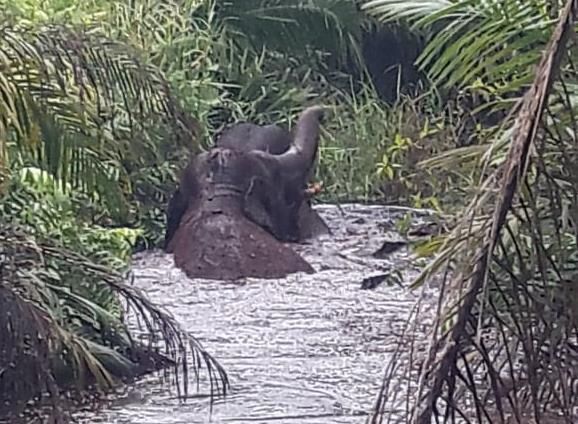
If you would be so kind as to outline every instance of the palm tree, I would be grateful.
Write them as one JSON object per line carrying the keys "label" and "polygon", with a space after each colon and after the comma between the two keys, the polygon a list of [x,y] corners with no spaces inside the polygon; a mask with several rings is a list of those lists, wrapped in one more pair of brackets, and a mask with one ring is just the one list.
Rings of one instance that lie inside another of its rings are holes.
{"label": "palm tree", "polygon": [[[445,269],[447,277],[442,279],[440,306],[427,353],[420,363],[420,385],[414,393],[408,393],[410,422],[429,423],[433,420],[477,422],[542,422],[555,414],[564,422],[575,422],[577,341],[576,264],[578,210],[575,160],[577,156],[575,106],[576,74],[572,64],[575,51],[567,42],[575,26],[576,1],[571,0],[552,8],[552,2],[483,1],[449,0],[424,2],[366,1],[366,9],[386,19],[414,18],[414,25],[429,24],[430,42],[422,57],[423,66],[438,84],[456,84],[460,87],[475,86],[495,89],[492,107],[513,104],[510,115],[490,133],[494,139],[476,159],[481,180],[477,194],[464,209],[458,224],[446,238],[435,240],[439,255],[414,284],[418,286],[437,271]],[[389,386],[384,382],[371,422],[382,422],[388,407]],[[459,160],[462,151],[448,153],[438,163]],[[392,364],[389,373],[408,373],[409,369]],[[554,28],[551,15],[562,10]]]}

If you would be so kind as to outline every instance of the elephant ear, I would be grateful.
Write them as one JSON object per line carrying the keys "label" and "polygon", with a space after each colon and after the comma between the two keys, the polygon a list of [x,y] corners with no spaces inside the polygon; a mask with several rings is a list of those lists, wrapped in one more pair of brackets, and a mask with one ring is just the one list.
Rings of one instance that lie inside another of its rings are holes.
{"label": "elephant ear", "polygon": [[255,178],[249,189],[246,193],[243,205],[243,211],[246,217],[264,229],[280,241],[299,241],[299,229],[296,217],[291,204],[287,202],[286,190],[279,187],[279,177],[273,173],[268,173],[265,177]]}
{"label": "elephant ear", "polygon": [[274,179],[271,174],[264,174],[262,175],[257,175],[253,178],[251,183],[244,196],[243,207],[244,214],[252,221],[270,233],[277,238],[279,238],[280,229],[275,224],[275,211],[271,209],[278,201],[278,191],[273,187],[272,182]]}
{"label": "elephant ear", "polygon": [[178,188],[176,189],[168,203],[166,214],[167,225],[165,234],[164,249],[167,253],[173,253],[172,241],[176,233],[187,210],[194,206],[195,202],[198,202],[200,191],[200,184],[198,180],[199,171],[202,163],[206,160],[207,152],[192,156],[187,166],[183,171],[180,179]]}

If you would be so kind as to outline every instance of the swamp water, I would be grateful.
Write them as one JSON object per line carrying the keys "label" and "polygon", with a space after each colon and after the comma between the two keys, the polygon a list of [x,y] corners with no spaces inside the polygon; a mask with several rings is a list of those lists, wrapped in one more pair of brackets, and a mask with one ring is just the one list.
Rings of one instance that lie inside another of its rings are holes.
{"label": "swamp water", "polygon": [[[395,222],[403,218],[405,211],[394,208],[351,204],[342,206],[324,205],[317,208],[332,230],[333,234],[296,248],[318,271],[311,275],[298,274],[279,280],[248,280],[237,284],[214,281],[190,280],[173,265],[171,256],[158,252],[148,252],[135,256],[133,267],[135,283],[153,301],[170,311],[182,327],[198,338],[209,353],[214,356],[227,371],[231,385],[227,398],[217,398],[211,413],[208,398],[199,396],[180,403],[173,390],[157,376],[147,377],[130,387],[124,396],[116,398],[97,410],[77,412],[74,417],[81,423],[140,424],[252,423],[303,424],[364,423],[373,405],[383,378],[384,367],[397,347],[411,309],[420,295],[424,296],[426,306],[435,304],[436,289],[412,292],[404,288],[421,269],[405,247],[381,260],[370,256],[386,240],[396,239]],[[361,282],[364,278],[383,273],[393,270],[402,274],[402,285],[384,283],[372,290],[361,290]],[[191,372],[190,393],[196,395],[196,386]],[[202,384],[199,394],[206,394],[209,386]],[[429,324],[422,320],[418,329]]]}

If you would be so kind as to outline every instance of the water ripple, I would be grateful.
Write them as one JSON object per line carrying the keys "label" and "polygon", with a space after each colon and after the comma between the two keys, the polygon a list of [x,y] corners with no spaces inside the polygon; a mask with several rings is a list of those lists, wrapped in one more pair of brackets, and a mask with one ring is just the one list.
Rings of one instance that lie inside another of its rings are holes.
{"label": "water ripple", "polygon": [[403,331],[405,322],[417,296],[401,287],[382,285],[373,290],[360,290],[361,279],[392,267],[401,272],[406,281],[415,275],[417,267],[405,249],[395,253],[386,260],[373,259],[371,255],[385,239],[395,239],[394,222],[402,216],[400,212],[380,206],[347,205],[339,207],[326,205],[318,207],[334,234],[297,248],[318,272],[311,275],[298,274],[279,280],[247,280],[240,283],[229,283],[189,279],[173,265],[171,256],[158,252],[149,252],[135,256],[134,264],[135,282],[153,301],[166,307],[186,329],[200,339],[203,344],[226,368],[232,384],[231,393],[226,399],[217,401],[210,416],[207,398],[192,399],[183,404],[154,376],[149,376],[130,388],[126,396],[97,411],[84,411],[75,417],[82,423],[155,424],[232,423],[326,424],[335,423],[363,423],[378,391],[386,361],[397,346],[397,338]]}

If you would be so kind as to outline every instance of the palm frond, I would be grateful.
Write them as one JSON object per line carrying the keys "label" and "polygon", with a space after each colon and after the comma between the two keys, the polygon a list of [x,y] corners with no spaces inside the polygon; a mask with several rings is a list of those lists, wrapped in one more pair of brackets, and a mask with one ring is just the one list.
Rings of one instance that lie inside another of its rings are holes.
{"label": "palm frond", "polygon": [[[132,379],[144,373],[172,367],[175,371],[177,389],[180,396],[187,396],[189,376],[191,369],[199,379],[199,371],[206,366],[212,397],[226,393],[228,381],[225,371],[194,337],[182,330],[171,316],[153,304],[139,291],[126,283],[123,276],[76,253],[45,243],[38,243],[8,226],[0,234],[0,247],[2,278],[0,282],[0,304],[12,302],[17,305],[1,309],[0,318],[2,333],[2,355],[22,356],[23,361],[11,361],[10,357],[2,358],[2,364],[11,364],[7,372],[0,373],[0,388],[9,388],[14,385],[15,400],[40,395],[48,388],[53,391],[70,389],[70,383],[75,383],[82,389],[94,384],[103,391],[123,380]],[[122,299],[128,318],[137,319],[148,343],[135,341],[135,334],[121,318],[104,309],[82,294],[78,287],[66,285],[63,280],[67,274],[75,275],[79,287],[87,280],[92,285],[106,287]],[[31,337],[34,345],[17,341]]]}
{"label": "palm frond", "polygon": [[[411,422],[426,423],[441,419],[445,422],[504,422],[508,419],[526,423],[531,418],[538,422],[553,413],[561,413],[566,422],[575,422],[576,352],[575,301],[566,297],[575,285],[576,260],[568,251],[568,245],[575,246],[575,237],[561,226],[561,203],[572,210],[564,193],[568,181],[575,173],[570,163],[560,164],[551,160],[551,155],[559,156],[562,149],[576,152],[574,136],[555,131],[554,118],[548,110],[551,90],[559,71],[574,24],[578,4],[572,0],[567,2],[535,74],[534,81],[515,111],[514,132],[505,162],[487,178],[480,197],[465,209],[462,222],[446,240],[445,249],[435,266],[451,265],[453,277],[442,286],[443,301],[433,331],[431,349],[424,358],[419,389],[414,400]],[[568,102],[565,116],[573,116],[572,104]],[[382,405],[374,417],[374,422],[379,422]],[[563,178],[553,178],[562,170]],[[543,117],[545,109],[550,116]]]}
{"label": "palm frond", "polygon": [[[49,366],[50,354],[50,345],[52,341],[52,334],[49,320],[44,312],[25,299],[20,291],[15,291],[6,283],[7,273],[11,272],[9,265],[3,260],[0,264],[0,317],[1,321],[0,358],[3,365],[0,374],[0,390],[5,397],[0,408],[0,416],[7,414],[6,408],[13,408],[20,395],[28,398],[39,393],[48,393],[50,398],[54,400],[58,399],[58,388]],[[5,255],[4,250],[0,254]]]}
{"label": "palm frond", "polygon": [[[169,125],[182,143],[188,143],[195,138],[197,124],[183,112],[169,89],[168,83],[157,69],[145,63],[134,50],[104,36],[96,29],[78,30],[56,25],[47,25],[39,28],[21,25],[0,27],[0,91],[1,95],[0,132],[11,137],[2,137],[1,152],[7,153],[6,140],[14,139],[18,151],[33,155],[48,170],[60,178],[75,178],[77,185],[91,181],[94,189],[111,177],[98,166],[100,161],[118,162],[129,155],[137,156],[142,154],[143,141],[156,123]],[[114,180],[105,187],[118,186],[118,180]],[[86,161],[91,155],[98,157],[98,161]],[[151,127],[141,125],[149,120]]]}
{"label": "palm frond", "polygon": [[435,86],[458,87],[470,87],[482,82],[493,87],[499,93],[503,95],[518,93],[532,81],[531,66],[539,59],[538,48],[546,44],[552,23],[546,1],[490,0],[486,1],[464,0],[405,1],[393,0],[370,0],[364,2],[362,9],[384,22],[409,21],[415,30],[425,31],[431,34],[427,46],[418,59],[418,63],[427,73]]}

